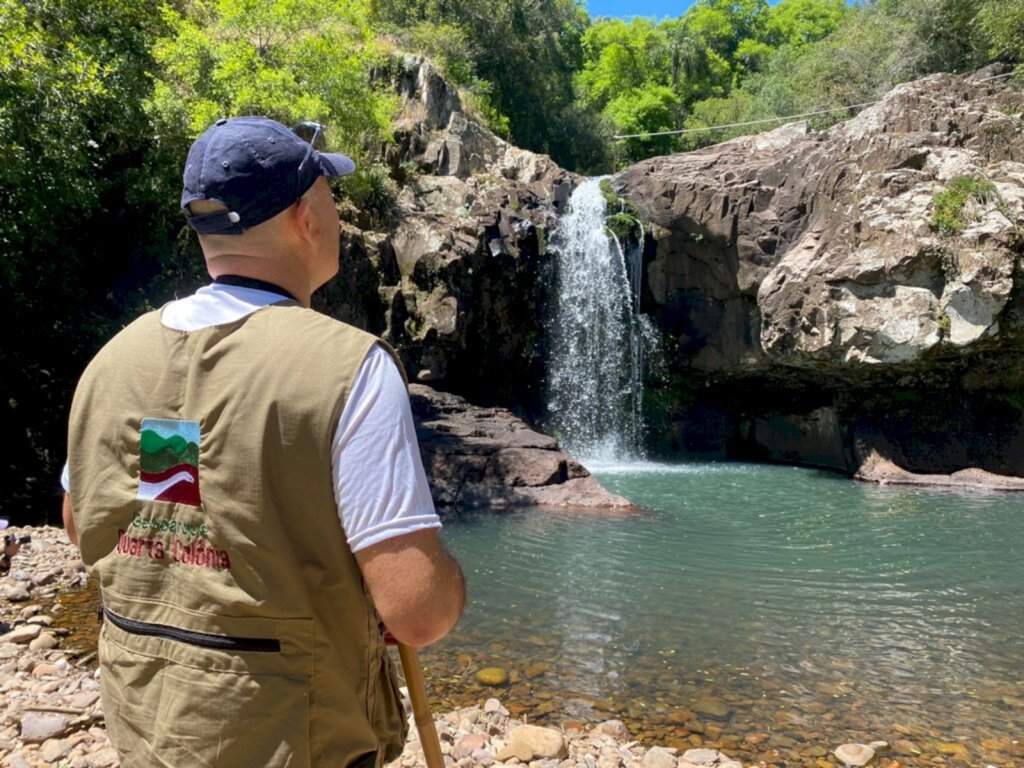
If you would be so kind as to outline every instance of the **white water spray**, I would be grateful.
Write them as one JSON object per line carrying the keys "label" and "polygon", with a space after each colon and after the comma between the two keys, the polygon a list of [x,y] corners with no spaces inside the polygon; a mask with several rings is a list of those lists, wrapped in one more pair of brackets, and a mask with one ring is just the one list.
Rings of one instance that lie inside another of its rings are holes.
{"label": "white water spray", "polygon": [[547,398],[551,428],[568,451],[583,459],[593,461],[619,461],[643,458],[643,375],[645,351],[653,342],[653,330],[639,312],[642,262],[642,245],[624,253],[616,238],[605,228],[606,202],[600,188],[602,178],[588,179],[573,192],[567,212],[553,234],[552,247],[556,251],[554,305],[549,328],[551,335]]}

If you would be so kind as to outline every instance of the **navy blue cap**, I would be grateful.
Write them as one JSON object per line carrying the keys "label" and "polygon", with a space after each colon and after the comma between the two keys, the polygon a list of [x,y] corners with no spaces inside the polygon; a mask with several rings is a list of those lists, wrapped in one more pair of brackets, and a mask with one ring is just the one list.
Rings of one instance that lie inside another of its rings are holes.
{"label": "navy blue cap", "polygon": [[[219,120],[194,142],[189,152],[184,171],[181,207],[191,227],[201,234],[238,234],[268,220],[293,204],[322,176],[330,177],[347,175],[355,169],[353,161],[344,155],[319,152],[287,127],[266,117],[239,117]],[[201,215],[191,215],[187,205],[200,199],[222,203],[228,211]]]}

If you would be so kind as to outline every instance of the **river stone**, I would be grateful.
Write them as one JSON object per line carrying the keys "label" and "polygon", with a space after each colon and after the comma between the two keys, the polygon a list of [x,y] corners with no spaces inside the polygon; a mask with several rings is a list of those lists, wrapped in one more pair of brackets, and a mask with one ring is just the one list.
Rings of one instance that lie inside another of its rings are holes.
{"label": "river stone", "polygon": [[43,629],[38,625],[27,624],[19,626],[2,636],[0,636],[0,643],[5,643],[26,644],[37,638]]}
{"label": "river stone", "polygon": [[455,756],[460,759],[471,756],[475,751],[483,748],[487,741],[486,735],[482,733],[470,733],[456,743],[455,752]]}
{"label": "river stone", "polygon": [[58,640],[54,634],[49,632],[43,632],[29,643],[29,649],[34,651],[39,650],[49,650],[55,648],[58,644]]}
{"label": "river stone", "polygon": [[53,763],[67,756],[70,750],[70,746],[67,740],[63,739],[50,739],[45,742],[40,750],[40,756],[48,763]]}
{"label": "river stone", "polygon": [[906,739],[900,739],[895,741],[894,745],[894,749],[897,754],[908,756],[917,756],[922,754],[922,750],[917,744],[910,740]]}
{"label": "river stone", "polygon": [[714,765],[725,757],[718,750],[703,748],[687,750],[683,755],[683,760],[695,765]]}
{"label": "river stone", "polygon": [[16,583],[5,592],[5,596],[9,602],[15,603],[18,602],[24,602],[31,599],[31,594],[26,584],[22,583]]}
{"label": "river stone", "polygon": [[87,768],[107,768],[118,764],[119,757],[113,747],[106,747],[87,756],[86,761]]}
{"label": "river stone", "polygon": [[833,753],[839,761],[848,766],[858,767],[867,765],[873,759],[875,752],[871,747],[866,745],[853,743],[849,743],[836,748]]}
{"label": "river stone", "polygon": [[529,725],[523,725],[510,732],[507,745],[495,756],[498,761],[505,761],[511,757],[515,757],[524,762],[540,759],[564,759],[568,754],[568,750],[562,734],[553,729]]}
{"label": "river stone", "polygon": [[721,718],[729,715],[730,707],[723,700],[712,697],[704,697],[697,700],[693,705],[693,710],[699,713]]}
{"label": "river stone", "polygon": [[505,684],[508,679],[508,674],[506,670],[498,667],[488,667],[482,669],[477,672],[476,677],[479,682],[485,685],[494,686],[500,686]]}
{"label": "river stone", "polygon": [[678,760],[673,754],[663,747],[654,746],[650,748],[641,761],[642,768],[676,768]]}
{"label": "river stone", "polygon": [[66,717],[57,715],[44,715],[36,713],[26,713],[21,720],[21,739],[27,743],[42,743],[49,739],[62,735],[67,729],[68,721]]}
{"label": "river stone", "polygon": [[620,741],[625,741],[629,740],[630,736],[628,729],[622,721],[617,719],[611,719],[603,722],[594,727],[590,733],[590,738],[594,738],[606,735]]}

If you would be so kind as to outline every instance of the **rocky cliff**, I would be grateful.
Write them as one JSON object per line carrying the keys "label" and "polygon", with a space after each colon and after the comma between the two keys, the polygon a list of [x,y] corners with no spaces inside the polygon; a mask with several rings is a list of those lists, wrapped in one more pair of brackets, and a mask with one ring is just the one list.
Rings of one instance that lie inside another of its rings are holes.
{"label": "rocky cliff", "polygon": [[341,277],[325,290],[324,308],[336,316],[382,336],[399,350],[412,380],[456,390],[480,404],[513,404],[534,410],[539,406],[546,275],[549,265],[547,238],[578,179],[544,156],[521,150],[496,137],[464,107],[458,91],[445,82],[434,67],[419,57],[397,57],[389,69],[379,74],[401,95],[403,109],[395,127],[395,144],[384,149],[383,158],[403,181],[393,200],[383,202],[384,214],[368,224],[351,215],[343,230]]}
{"label": "rocky cliff", "polygon": [[[662,332],[668,375],[649,385],[650,446],[654,454],[773,460],[826,466],[877,479],[915,481],[915,473],[945,475],[973,467],[960,484],[986,484],[986,473],[1024,476],[1024,237],[1024,101],[1019,86],[992,69],[967,78],[941,74],[899,87],[878,103],[829,131],[815,132],[802,122],[690,153],[650,159],[613,176],[611,184],[644,223],[643,307]],[[375,222],[352,216],[344,227],[342,278],[327,289],[325,305],[333,314],[380,334],[399,349],[413,380],[460,394],[479,405],[504,405],[527,417],[542,417],[547,293],[552,280],[548,238],[579,179],[540,155],[517,149],[488,132],[429,64],[407,56],[385,74],[404,99],[395,142],[383,155],[403,184]]]}
{"label": "rocky cliff", "polygon": [[822,464],[854,472],[894,464],[911,472],[944,474],[971,467],[1008,475],[1024,475],[1024,288],[1021,257],[1024,252],[1024,100],[1020,88],[991,70],[969,77],[938,75],[898,87],[880,102],[825,133],[797,124],[690,153],[652,159],[626,169],[611,180],[615,191],[627,198],[647,225],[645,306],[659,321],[671,349],[673,380],[661,397],[660,449]]}

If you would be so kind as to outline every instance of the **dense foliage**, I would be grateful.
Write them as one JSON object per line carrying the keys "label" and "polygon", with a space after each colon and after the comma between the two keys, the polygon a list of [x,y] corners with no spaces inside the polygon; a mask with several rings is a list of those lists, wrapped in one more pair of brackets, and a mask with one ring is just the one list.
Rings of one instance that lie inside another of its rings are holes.
{"label": "dense foliage", "polygon": [[363,171],[347,188],[359,200],[381,199],[391,183],[374,159],[386,143],[395,101],[375,74],[396,49],[426,53],[463,89],[467,102],[493,129],[520,146],[549,153],[564,166],[583,172],[607,171],[639,158],[689,148],[774,126],[771,119],[820,110],[819,124],[845,118],[851,105],[874,100],[895,83],[938,70],[968,71],[995,59],[1016,63],[1024,56],[1024,0],[878,0],[850,5],[841,0],[699,0],[675,19],[592,19],[576,0],[0,0],[0,273],[5,287],[2,404],[8,449],[0,473],[0,514],[19,515],[18,500],[31,500],[56,517],[56,478],[64,453],[64,425],[73,382],[92,352],[127,319],[200,281],[203,273],[177,212],[181,160],[189,142],[219,115],[260,112],[287,122],[314,118],[328,125],[331,144],[360,158]]}

